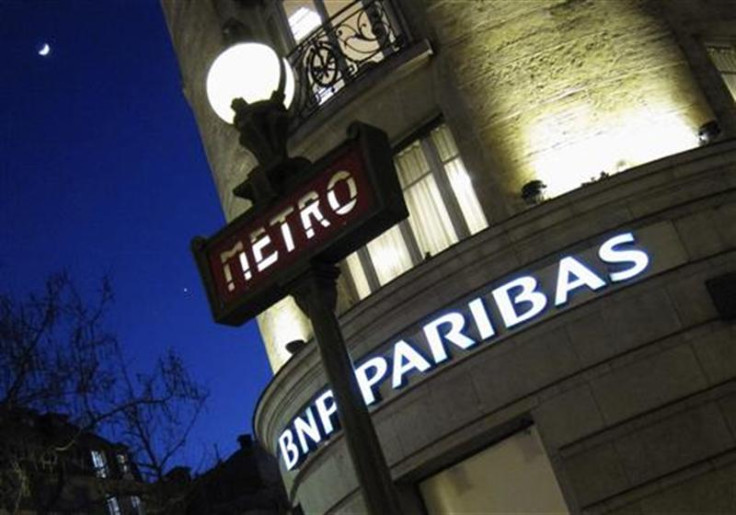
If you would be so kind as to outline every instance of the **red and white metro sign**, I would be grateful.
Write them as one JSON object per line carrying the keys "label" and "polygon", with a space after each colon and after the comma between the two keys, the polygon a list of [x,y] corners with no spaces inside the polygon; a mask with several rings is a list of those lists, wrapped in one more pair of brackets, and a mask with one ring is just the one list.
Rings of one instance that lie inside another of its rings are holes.
{"label": "red and white metro sign", "polygon": [[353,124],[349,139],[304,172],[302,177],[294,178],[281,197],[267,206],[258,206],[243,214],[209,239],[196,238],[192,245],[216,322],[231,325],[240,325],[288,294],[287,287],[313,260],[335,263],[408,215],[393,164],[391,149],[385,134],[378,129],[362,124]]}

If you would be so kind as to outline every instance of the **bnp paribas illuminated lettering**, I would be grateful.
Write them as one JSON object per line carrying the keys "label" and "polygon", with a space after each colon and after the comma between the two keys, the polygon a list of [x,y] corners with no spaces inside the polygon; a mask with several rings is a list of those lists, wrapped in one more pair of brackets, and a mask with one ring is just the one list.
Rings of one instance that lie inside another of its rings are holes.
{"label": "bnp paribas illuminated lettering", "polygon": [[[647,269],[650,259],[645,251],[637,247],[634,234],[627,232],[613,236],[601,244],[596,253],[597,266],[593,267],[580,257],[564,256],[558,260],[553,291],[545,291],[539,279],[532,273],[492,284],[486,292],[439,314],[417,330],[427,344],[421,347],[406,337],[391,343],[386,352],[364,358],[354,370],[365,403],[370,406],[381,401],[377,390],[387,382],[394,391],[405,386],[412,375],[426,374],[451,358],[450,349],[469,351],[482,345],[493,344],[494,338],[542,315],[551,309],[563,309],[574,293],[581,291],[598,292],[611,285],[636,278]],[[293,469],[320,443],[337,430],[337,411],[331,390],[327,389],[319,394],[282,432],[278,440],[279,452],[287,470]],[[496,320],[492,314],[490,302],[495,306]]]}

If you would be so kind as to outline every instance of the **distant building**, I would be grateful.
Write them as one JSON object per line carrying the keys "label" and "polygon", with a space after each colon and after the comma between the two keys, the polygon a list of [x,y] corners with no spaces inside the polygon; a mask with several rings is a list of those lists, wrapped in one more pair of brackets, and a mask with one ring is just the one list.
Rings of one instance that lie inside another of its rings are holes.
{"label": "distant building", "polygon": [[18,513],[26,515],[46,513],[102,514],[115,515],[141,515],[145,514],[140,495],[146,488],[125,446],[111,442],[97,434],[81,431],[79,427],[69,422],[67,416],[53,413],[41,414],[28,410],[16,410],[0,413],[0,513]]}
{"label": "distant building", "polygon": [[[361,387],[406,513],[736,513],[736,231],[736,0],[201,0],[162,0],[187,97],[195,116],[226,218],[230,221],[250,207],[231,193],[257,163],[238,143],[236,134],[211,111],[205,95],[205,79],[210,63],[237,34],[269,43],[289,59],[298,79],[298,95],[292,110],[291,154],[315,160],[344,139],[348,125],[355,119],[383,128],[395,148],[395,162],[410,217],[341,262],[340,321]],[[275,376],[262,396],[255,417],[255,435],[279,461],[290,505],[307,513],[354,513],[365,509],[315,345],[308,344],[292,355],[286,343],[311,339],[310,325],[289,297],[257,318]]]}
{"label": "distant building", "polygon": [[190,484],[186,505],[182,506],[181,513],[188,515],[278,515],[287,513],[289,507],[276,460],[258,445],[253,443],[250,435],[243,435],[238,439],[241,447],[229,457],[193,480]]}

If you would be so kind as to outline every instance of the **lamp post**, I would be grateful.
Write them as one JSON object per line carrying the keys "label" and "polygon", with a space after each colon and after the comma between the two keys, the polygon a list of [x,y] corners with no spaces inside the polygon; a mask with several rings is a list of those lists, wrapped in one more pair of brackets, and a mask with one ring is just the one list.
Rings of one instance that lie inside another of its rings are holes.
{"label": "lamp post", "polygon": [[279,59],[275,51],[265,44],[248,42],[231,46],[216,58],[209,71],[206,83],[207,96],[214,111],[223,121],[236,127],[240,135],[240,143],[255,156],[259,164],[251,173],[249,179],[234,189],[234,195],[251,200],[254,204],[266,204],[278,195],[289,172],[295,172],[309,164],[302,158],[289,159],[286,148],[288,132],[288,108],[294,99],[295,83],[293,71],[285,59]]}
{"label": "lamp post", "polygon": [[[246,180],[234,189],[234,194],[252,201],[254,209],[267,209],[285,191],[285,187],[310,164],[303,158],[289,158],[287,150],[288,128],[288,108],[294,96],[295,84],[293,73],[288,63],[267,46],[259,43],[240,43],[229,48],[216,58],[207,77],[207,93],[213,109],[225,122],[233,124],[240,134],[240,143],[254,154],[259,163]],[[374,428],[355,376],[353,365],[346,348],[335,312],[337,294],[336,281],[340,271],[334,264],[310,260],[287,288],[299,307],[311,321],[325,372],[332,389],[341,425],[367,508],[374,515],[399,515],[401,511],[399,500]]]}

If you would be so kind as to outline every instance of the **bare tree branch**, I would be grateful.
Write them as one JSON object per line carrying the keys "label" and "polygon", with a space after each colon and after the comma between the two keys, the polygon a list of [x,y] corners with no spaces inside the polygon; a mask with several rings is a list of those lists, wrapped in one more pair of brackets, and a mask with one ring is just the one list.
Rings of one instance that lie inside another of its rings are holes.
{"label": "bare tree branch", "polygon": [[[104,320],[113,300],[113,293],[108,280],[103,279],[96,297],[90,300],[81,295],[66,273],[49,277],[40,294],[33,293],[22,299],[0,293],[0,398],[0,423],[6,414],[19,410],[37,413],[55,412],[67,415],[74,430],[54,440],[44,443],[37,455],[45,453],[58,457],[70,452],[86,434],[96,433],[127,446],[134,462],[147,480],[163,482],[170,466],[184,446],[207,398],[207,392],[191,377],[180,358],[171,350],[159,358],[150,373],[131,372],[114,335],[105,329]],[[35,471],[39,468],[36,455],[18,459],[8,454],[0,441],[0,510],[16,511],[38,477]],[[59,468],[54,491],[42,502],[44,510],[51,510],[65,488],[66,478],[63,468]],[[140,494],[150,495],[151,489],[148,485]],[[166,496],[156,495],[160,502]]]}

